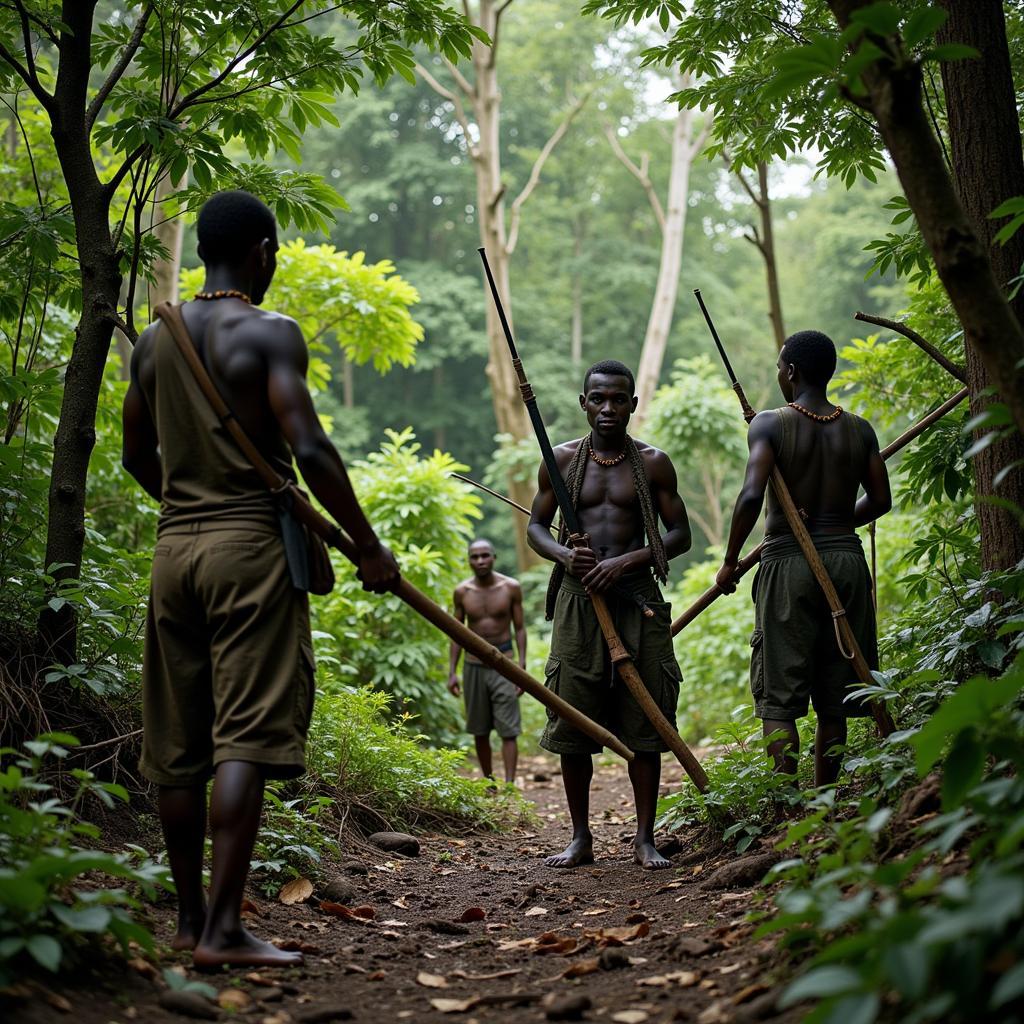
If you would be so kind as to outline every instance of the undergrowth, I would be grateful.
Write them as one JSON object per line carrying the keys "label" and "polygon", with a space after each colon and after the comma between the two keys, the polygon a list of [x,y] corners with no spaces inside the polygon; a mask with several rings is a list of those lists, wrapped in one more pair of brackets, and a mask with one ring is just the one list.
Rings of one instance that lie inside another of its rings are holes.
{"label": "undergrowth", "polygon": [[[882,644],[887,671],[875,673],[874,696],[890,701],[901,729],[885,740],[874,738],[867,723],[851,728],[840,785],[802,792],[771,774],[755,724],[740,710],[719,736],[725,750],[707,766],[711,787],[703,796],[688,789],[661,802],[662,822],[671,826],[700,821],[712,822],[741,851],[768,837],[785,858],[769,872],[755,913],[759,936],[774,935],[797,974],[777,1001],[780,1009],[811,1001],[805,1020],[813,1024],[872,1024],[876,1021],[922,1022],[1019,1021],[1024,1010],[1024,647],[1023,573],[987,577],[945,589],[910,609]],[[791,823],[779,837],[778,809],[788,803]],[[808,747],[810,722],[801,722],[801,746]]]}

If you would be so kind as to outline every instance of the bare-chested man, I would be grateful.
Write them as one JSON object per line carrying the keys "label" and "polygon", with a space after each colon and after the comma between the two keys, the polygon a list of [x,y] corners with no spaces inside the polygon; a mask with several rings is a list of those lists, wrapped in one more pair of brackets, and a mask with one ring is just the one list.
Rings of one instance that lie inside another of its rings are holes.
{"label": "bare-chested man", "polygon": [[[735,506],[726,553],[716,583],[727,592],[735,589],[734,575],[741,548],[757,522],[773,467],[778,466],[843,604],[849,624],[870,667],[877,668],[877,647],[869,571],[855,530],[888,512],[891,507],[889,480],[871,424],[829,402],[825,391],[837,364],[834,343],[819,331],[800,331],[787,339],[777,361],[779,386],[789,406],[760,413],[751,421],[748,433],[749,456],[744,482]],[[751,687],[765,736],[781,730],[786,736],[768,746],[776,770],[795,775],[799,743],[796,720],[807,713],[809,700],[816,710],[815,784],[834,782],[841,762],[828,751],[847,740],[846,718],[871,714],[866,701],[849,697],[857,678],[851,664],[839,650],[830,609],[774,495],[769,491],[763,556],[754,582],[755,628],[752,638]]]}
{"label": "bare-chested man", "polygon": [[[307,594],[290,576],[274,499],[215,413],[166,327],[157,322],[144,331],[132,353],[130,385],[124,403],[123,465],[161,506],[152,571],[142,680],[144,737],[141,770],[159,789],[159,811],[180,908],[173,948],[192,949],[196,966],[296,964],[302,957],[255,938],[241,923],[240,910],[267,778],[292,778],[303,773],[305,740],[313,705],[314,683]],[[277,243],[274,216],[262,202],[245,192],[220,192],[199,213],[197,231],[206,277],[203,291],[181,308],[188,332],[213,381],[252,441],[281,474],[294,479],[292,455],[312,491],[358,545],[363,586],[379,593],[398,581],[398,565],[364,517],[340,458],[321,426],[306,386],[308,354],[300,329],[292,319],[258,308],[274,274]],[[207,823],[206,784],[214,779],[209,815],[213,855],[208,905],[201,880]]]}
{"label": "bare-chested man", "polygon": [[[663,599],[654,577],[666,580],[668,560],[688,550],[692,539],[684,505],[678,493],[675,469],[665,453],[626,434],[636,403],[633,373],[619,361],[605,360],[588,369],[579,402],[591,428],[589,436],[557,446],[554,453],[588,541],[585,547],[571,547],[564,527],[556,540],[548,531],[558,507],[546,467],[541,464],[528,532],[530,546],[556,564],[548,594],[548,617],[554,619],[551,654],[546,670],[547,687],[616,734],[637,755],[628,768],[636,805],[635,861],[649,870],[671,866],[655,849],[653,829],[660,778],[661,753],[668,749],[613,668],[587,591],[605,595],[620,635],[650,693],[670,722],[675,722],[680,676],[670,637],[670,607]],[[593,840],[588,821],[593,754],[600,751],[596,743],[551,714],[539,745],[561,756],[563,781],[574,832],[567,849],[545,861],[550,867],[569,868],[593,861]],[[646,618],[638,604],[621,592],[638,594],[655,615]],[[658,517],[667,529],[662,537]]]}
{"label": "bare-chested man", "polygon": [[[469,545],[468,560],[474,575],[457,586],[454,592],[454,612],[459,621],[467,622],[471,629],[503,652],[511,652],[510,628],[514,629],[520,667],[526,667],[526,632],[523,615],[522,590],[517,580],[494,571],[495,552],[490,540],[476,539]],[[490,733],[493,728],[502,740],[502,756],[506,782],[514,783],[518,759],[517,738],[521,731],[519,700],[522,691],[509,681],[467,653],[463,681],[466,711],[466,729],[473,737],[483,777],[493,778]],[[453,640],[450,651],[449,691],[457,697],[460,692],[457,666],[462,647]]]}

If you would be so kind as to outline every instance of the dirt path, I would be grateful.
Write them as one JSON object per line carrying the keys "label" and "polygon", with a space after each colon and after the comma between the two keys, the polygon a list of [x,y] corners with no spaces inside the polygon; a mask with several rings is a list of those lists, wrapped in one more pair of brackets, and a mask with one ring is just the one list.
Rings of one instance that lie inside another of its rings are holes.
{"label": "dirt path", "polygon": [[[673,870],[646,873],[631,863],[629,786],[622,765],[597,768],[592,815],[597,864],[570,872],[546,868],[541,857],[562,848],[567,838],[563,798],[553,761],[533,757],[523,764],[527,797],[536,803],[540,827],[462,839],[422,835],[419,857],[363,856],[338,874],[336,895],[347,899],[348,909],[325,914],[317,899],[293,907],[256,897],[250,925],[258,935],[301,946],[307,955],[302,970],[187,975],[209,983],[238,1004],[238,1011],[220,1011],[220,1020],[240,1016],[261,1024],[309,1024],[337,1020],[524,1024],[552,1019],[577,1019],[635,1024],[686,1021],[708,1024],[757,1020],[796,1021],[797,1013],[775,1014],[773,985],[782,969],[769,941],[754,941],[744,915],[752,907],[754,878],[715,886],[715,871],[736,861],[729,854],[713,856],[692,845],[672,855]],[[15,1007],[8,1020],[33,1024],[74,1018],[78,1024],[179,1023],[186,1018],[157,1004],[164,987],[159,971],[138,962],[135,969],[97,975],[62,989],[50,1004],[39,994]],[[168,907],[155,923],[158,938],[166,942],[172,922]],[[187,958],[166,954],[157,967],[188,964]],[[666,763],[666,786],[678,785],[678,767]],[[53,1007],[64,998],[65,1011]]]}

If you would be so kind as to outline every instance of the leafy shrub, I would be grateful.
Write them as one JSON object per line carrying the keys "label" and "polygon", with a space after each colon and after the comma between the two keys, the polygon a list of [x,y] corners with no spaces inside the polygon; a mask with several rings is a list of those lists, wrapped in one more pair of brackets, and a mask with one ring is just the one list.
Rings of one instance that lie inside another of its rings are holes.
{"label": "leafy shrub", "polygon": [[[792,826],[779,847],[791,855],[769,877],[783,883],[760,927],[760,934],[779,934],[782,945],[807,966],[782,995],[781,1008],[812,998],[818,1003],[805,1019],[814,1022],[872,1022],[881,1016],[902,1021],[1018,1020],[1024,996],[1024,753],[1024,655],[1021,651],[1020,573],[980,580],[941,595],[915,610],[912,618],[928,625],[899,631],[887,641],[895,662],[904,666],[902,730],[882,742],[869,743],[845,764],[859,782],[853,795],[830,789],[816,796],[806,817]],[[894,823],[893,799],[913,781],[925,778],[941,766],[941,812]],[[987,599],[997,584],[1005,595],[998,606]],[[899,668],[878,676],[890,688]],[[979,668],[983,671],[959,685],[955,680]],[[995,678],[988,674],[1012,659],[1007,669]]]}
{"label": "leafy shrub", "polygon": [[[458,706],[447,693],[448,640],[394,595],[377,596],[364,591],[350,563],[336,561],[338,582],[331,594],[313,602],[313,625],[318,634],[318,657],[332,664],[350,685],[368,683],[393,695],[396,712],[416,715],[418,727],[432,743],[450,742],[458,734]],[[479,498],[448,474],[466,469],[440,450],[424,458],[411,430],[391,431],[380,449],[352,467],[353,482],[370,522],[398,557],[404,577],[442,607],[450,607],[455,586],[466,573],[466,548],[475,518],[479,518]]]}
{"label": "leafy shrub", "polygon": [[134,884],[150,897],[158,886],[171,889],[167,869],[153,862],[137,848],[127,853],[113,853],[80,845],[82,841],[91,845],[98,842],[101,830],[81,817],[90,796],[111,807],[115,800],[127,802],[127,792],[115,784],[97,781],[90,772],[75,768],[65,773],[77,784],[73,795],[62,801],[42,775],[44,759],[53,758],[59,763],[78,742],[72,735],[49,734],[24,744],[24,754],[6,748],[1,752],[5,762],[0,777],[0,982],[7,985],[14,976],[19,961],[27,957],[47,970],[56,972],[64,960],[87,942],[109,934],[127,951],[130,941],[152,949],[152,936],[131,915],[139,906],[137,898],[121,887],[98,887],[89,883],[97,876]]}
{"label": "leafy shrub", "polygon": [[327,833],[332,828],[328,817],[335,800],[325,796],[306,795],[287,799],[282,796],[285,788],[282,784],[271,784],[265,790],[262,820],[255,844],[251,869],[265,891],[272,892],[287,878],[315,874],[325,857],[337,856],[340,848],[337,839]]}
{"label": "leafy shrub", "polygon": [[[305,805],[327,795],[333,802],[333,812],[339,831],[351,824],[372,830],[389,829],[495,828],[521,816],[525,805],[513,790],[502,790],[498,796],[488,792],[488,781],[461,775],[466,756],[459,750],[426,748],[419,737],[409,733],[406,719],[387,717],[391,697],[367,688],[353,689],[342,684],[336,676],[321,672],[327,692],[319,692],[309,739],[307,776],[291,788],[304,796]],[[326,823],[317,826],[325,833]]]}

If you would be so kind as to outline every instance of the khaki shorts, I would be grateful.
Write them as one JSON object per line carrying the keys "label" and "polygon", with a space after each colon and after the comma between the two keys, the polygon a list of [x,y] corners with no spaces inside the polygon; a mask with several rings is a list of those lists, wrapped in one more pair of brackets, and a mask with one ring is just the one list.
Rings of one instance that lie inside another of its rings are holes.
{"label": "khaki shorts", "polygon": [[502,739],[516,738],[521,732],[521,720],[517,687],[492,668],[485,665],[471,662],[464,665],[463,686],[466,711],[466,731],[475,736],[488,736],[493,728]]}
{"label": "khaki shorts", "polygon": [[[758,718],[789,721],[805,716],[811,702],[817,714],[835,718],[861,717],[871,715],[870,703],[854,694],[859,684],[852,662],[843,656],[837,643],[830,607],[800,548],[790,534],[768,538],[753,587],[755,602],[755,629],[751,639],[751,687]],[[875,615],[872,602],[870,575],[858,536],[821,534],[812,538],[846,612],[847,620],[870,669],[878,668]]]}
{"label": "khaki shorts", "polygon": [[[663,752],[669,749],[617,673],[613,672],[607,648],[589,596],[576,578],[566,573],[555,603],[551,651],[545,672],[547,687],[622,740],[630,750],[642,752]],[[619,587],[642,594],[655,615],[647,619],[637,604],[612,593],[605,596],[619,635],[649,693],[670,723],[675,724],[681,674],[672,647],[670,608],[649,572],[631,574],[620,579]],[[539,743],[542,748],[558,754],[599,753],[601,746],[548,710],[548,722]]]}
{"label": "khaki shorts", "polygon": [[279,533],[268,524],[220,520],[183,526],[167,525],[160,531],[154,553],[146,629],[142,684],[144,737],[140,769],[147,779],[162,786],[191,786],[205,781],[220,762],[234,760],[260,764],[268,778],[291,778],[303,774],[305,743],[313,706],[314,674],[307,595],[292,586]]}

